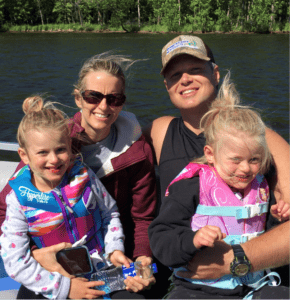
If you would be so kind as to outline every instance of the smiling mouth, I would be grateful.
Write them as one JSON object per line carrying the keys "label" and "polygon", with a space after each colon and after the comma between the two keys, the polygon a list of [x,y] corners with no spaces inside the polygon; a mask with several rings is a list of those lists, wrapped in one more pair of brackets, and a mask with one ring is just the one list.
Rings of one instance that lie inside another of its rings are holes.
{"label": "smiling mouth", "polygon": [[236,176],[236,178],[238,181],[245,182],[249,180],[250,176]]}
{"label": "smiling mouth", "polygon": [[181,92],[181,95],[184,95],[195,92],[199,89],[195,88],[193,89],[192,89]]}
{"label": "smiling mouth", "polygon": [[55,174],[60,172],[62,167],[62,165],[56,168],[54,167],[47,168],[50,172],[55,173]]}
{"label": "smiling mouth", "polygon": [[105,114],[107,115],[103,114],[94,113],[94,117],[95,116],[99,118],[107,118],[111,115],[109,114]]}

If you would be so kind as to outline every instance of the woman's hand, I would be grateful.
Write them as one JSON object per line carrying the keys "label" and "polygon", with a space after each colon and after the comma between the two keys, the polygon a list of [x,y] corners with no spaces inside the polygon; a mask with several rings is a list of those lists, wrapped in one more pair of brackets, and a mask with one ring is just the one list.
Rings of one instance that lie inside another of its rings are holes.
{"label": "woman's hand", "polygon": [[62,243],[55,245],[38,249],[33,250],[32,253],[33,258],[45,269],[48,271],[53,272],[57,272],[64,276],[69,278],[73,278],[74,276],[65,271],[63,267],[58,263],[56,257],[56,253],[62,250],[67,248],[71,248],[72,244],[63,242]]}
{"label": "woman's hand", "polygon": [[[150,278],[146,279],[140,278],[139,276],[131,277],[130,276],[124,281],[126,285],[126,290],[130,291],[137,292],[141,291],[150,287],[151,285],[156,283],[155,277],[152,275]],[[141,256],[137,258],[136,261],[140,261],[143,267],[150,265],[152,263],[152,259],[151,257]]]}
{"label": "woman's hand", "polygon": [[106,283],[102,281],[88,281],[88,279],[78,277],[76,278],[71,279],[71,284],[69,293],[68,298],[73,299],[92,299],[97,298],[106,294],[104,291],[93,289],[93,287],[98,286],[104,285]]}

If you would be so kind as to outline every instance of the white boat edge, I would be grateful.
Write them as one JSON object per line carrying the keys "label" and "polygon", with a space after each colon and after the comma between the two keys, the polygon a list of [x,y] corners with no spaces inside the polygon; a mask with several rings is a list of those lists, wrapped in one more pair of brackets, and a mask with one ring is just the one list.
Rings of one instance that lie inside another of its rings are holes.
{"label": "white boat edge", "polygon": [[0,142],[0,150],[15,151],[17,151],[19,147],[19,144],[18,143],[4,142]]}
{"label": "white boat edge", "polygon": [[18,290],[3,290],[5,291],[0,291],[0,299],[16,299],[17,297]]}

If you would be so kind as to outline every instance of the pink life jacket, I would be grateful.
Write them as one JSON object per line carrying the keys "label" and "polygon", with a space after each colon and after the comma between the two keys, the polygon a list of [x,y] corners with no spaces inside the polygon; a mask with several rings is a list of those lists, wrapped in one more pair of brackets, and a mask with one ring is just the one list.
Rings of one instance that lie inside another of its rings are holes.
{"label": "pink life jacket", "polygon": [[[167,189],[165,196],[169,194],[168,189],[173,183],[183,179],[191,178],[195,176],[199,176],[200,182],[200,189],[199,204],[196,211],[191,220],[191,228],[195,231],[202,227],[209,225],[217,226],[228,236],[223,240],[229,244],[240,244],[262,233],[265,229],[266,215],[269,203],[269,188],[263,175],[258,175],[244,191],[244,198],[240,199],[234,194],[230,188],[220,177],[215,169],[205,165],[193,163],[189,163],[170,184]],[[185,279],[195,284],[204,284],[220,288],[229,289],[233,289],[238,285],[246,284],[251,286],[262,278],[263,272],[255,272],[241,278],[230,275],[225,276],[216,280],[199,280]],[[184,270],[184,268],[179,268],[174,270],[175,275],[177,271]]]}

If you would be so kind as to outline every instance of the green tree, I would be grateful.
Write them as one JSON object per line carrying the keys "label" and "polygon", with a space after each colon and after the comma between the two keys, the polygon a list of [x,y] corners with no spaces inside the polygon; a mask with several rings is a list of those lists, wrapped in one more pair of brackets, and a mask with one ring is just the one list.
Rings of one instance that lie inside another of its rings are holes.
{"label": "green tree", "polygon": [[41,0],[36,0],[37,5],[39,13],[41,20],[42,25],[44,25],[43,16],[41,4]]}
{"label": "green tree", "polygon": [[10,0],[5,2],[5,6],[8,12],[7,19],[6,21],[11,22],[9,23],[19,25],[24,24],[34,24],[37,19],[37,12],[36,14],[37,9],[36,4],[34,0]]}
{"label": "green tree", "polygon": [[116,26],[116,27],[120,26],[127,32],[138,30],[137,20],[138,16],[137,11],[137,1],[135,0],[110,0],[107,6],[107,8],[111,16],[110,22],[112,26]]}
{"label": "green tree", "polygon": [[73,10],[73,5],[70,1],[66,0],[56,0],[55,3],[55,5],[52,12],[57,15],[56,22],[59,23],[71,23],[71,21],[73,22],[72,16]]}
{"label": "green tree", "polygon": [[0,0],[0,28],[5,22],[5,11],[4,13],[5,5],[5,0]]}
{"label": "green tree", "polygon": [[162,8],[163,0],[148,0],[149,5],[152,7],[152,11],[150,19],[153,24],[159,25],[161,21],[162,17]]}
{"label": "green tree", "polygon": [[179,24],[180,16],[179,5],[178,0],[165,0],[163,4],[162,5],[162,13],[163,15],[162,24],[167,25],[169,31],[178,31],[180,27]]}
{"label": "green tree", "polygon": [[227,13],[228,11],[228,1],[217,1],[220,3],[215,10],[215,16],[216,14],[215,23],[215,30],[220,31],[224,31],[226,32],[231,30],[231,22],[229,17]]}
{"label": "green tree", "polygon": [[282,30],[289,21],[289,2],[284,0],[273,0],[271,4],[271,29],[277,28],[278,30]]}
{"label": "green tree", "polygon": [[250,7],[249,11],[250,21],[250,26],[251,24],[250,30],[256,32],[269,32],[270,27],[271,13],[271,0],[253,0],[252,4]]}
{"label": "green tree", "polygon": [[213,8],[213,0],[205,0],[201,1],[197,0],[192,0],[189,7],[191,11],[187,14],[187,18],[190,23],[191,25],[192,23],[192,30],[200,30],[203,32],[211,31],[213,29],[214,21],[214,16],[215,16]]}
{"label": "green tree", "polygon": [[102,0],[86,0],[86,5],[84,8],[82,7],[83,16],[85,21],[90,23],[103,24],[103,16],[102,18],[103,7],[101,3],[104,1]]}

